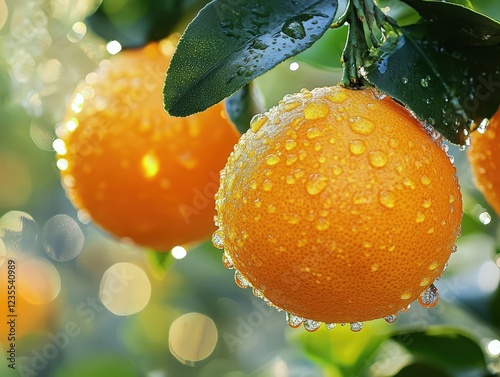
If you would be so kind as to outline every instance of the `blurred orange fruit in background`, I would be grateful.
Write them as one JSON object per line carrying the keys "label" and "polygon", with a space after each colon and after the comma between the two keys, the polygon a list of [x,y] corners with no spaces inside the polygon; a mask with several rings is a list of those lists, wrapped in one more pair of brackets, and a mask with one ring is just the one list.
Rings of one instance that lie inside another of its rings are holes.
{"label": "blurred orange fruit in background", "polygon": [[500,109],[492,116],[484,133],[474,132],[471,135],[471,144],[467,151],[467,156],[470,163],[474,181],[476,186],[499,216],[500,214],[500,139],[499,135],[500,129]]}
{"label": "blurred orange fruit in background", "polygon": [[239,136],[227,117],[222,102],[203,112],[184,118],[171,117],[163,110],[162,95],[164,75],[177,42],[177,37],[171,37],[160,42],[154,42],[136,50],[125,50],[101,63],[97,71],[86,76],[86,80],[74,93],[60,134],[61,140],[56,141],[58,164],[68,196],[75,206],[90,216],[95,223],[120,238],[127,237],[139,244],[161,251],[170,250],[173,246],[203,239],[213,231],[214,197],[219,181],[219,173]]}

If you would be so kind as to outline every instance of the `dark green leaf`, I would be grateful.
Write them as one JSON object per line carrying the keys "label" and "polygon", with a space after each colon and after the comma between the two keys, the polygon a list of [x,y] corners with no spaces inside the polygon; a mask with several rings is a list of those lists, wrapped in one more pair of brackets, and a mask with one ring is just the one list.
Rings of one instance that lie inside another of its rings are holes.
{"label": "dark green leaf", "polygon": [[173,116],[185,116],[204,110],[232,94],[255,78],[289,57],[296,55],[310,46],[323,35],[330,25],[337,8],[337,0],[288,1],[278,0],[214,0],[203,9],[187,28],[179,43],[168,70],[165,82],[164,95],[165,109]]}
{"label": "dark green leaf", "polygon": [[455,372],[460,370],[485,369],[486,367],[485,357],[479,345],[471,338],[459,330],[441,327],[430,327],[427,331],[419,332],[401,333],[393,336],[392,339],[396,341],[406,348],[416,359],[433,365],[446,371]]}
{"label": "dark green leaf", "polygon": [[499,328],[500,328],[500,287],[497,287],[496,293],[493,296],[490,305],[490,313],[491,323]]}
{"label": "dark green leaf", "polygon": [[500,23],[484,15],[480,14],[465,6],[448,2],[437,1],[403,0],[405,2],[416,10],[422,17],[422,21],[428,23],[428,27],[435,38],[443,40],[452,40],[462,44],[475,45],[498,45],[500,42]]}
{"label": "dark green leaf", "polygon": [[118,40],[124,48],[140,47],[150,41],[164,38],[174,31],[179,22],[194,9],[198,9],[204,6],[210,0],[127,0],[123,1],[109,0],[103,0],[96,12],[88,17],[86,22],[94,32],[106,40]]}
{"label": "dark green leaf", "polygon": [[263,94],[255,83],[251,82],[239,90],[226,100],[226,110],[231,120],[241,134],[245,133],[249,128],[252,117],[258,113],[262,113],[266,111]]}
{"label": "dark green leaf", "polygon": [[380,48],[372,49],[369,63],[365,67],[367,80],[383,92],[399,101],[413,111],[419,119],[432,126],[451,142],[463,145],[466,138],[466,130],[479,123],[485,118],[491,117],[498,108],[500,101],[500,46],[460,46],[427,40],[427,30],[424,24],[404,28],[401,35],[389,37]]}
{"label": "dark green leaf", "polygon": [[424,376],[441,377],[451,377],[451,375],[442,370],[431,365],[419,362],[417,362],[404,366],[398,373],[393,376],[396,377],[420,377]]}

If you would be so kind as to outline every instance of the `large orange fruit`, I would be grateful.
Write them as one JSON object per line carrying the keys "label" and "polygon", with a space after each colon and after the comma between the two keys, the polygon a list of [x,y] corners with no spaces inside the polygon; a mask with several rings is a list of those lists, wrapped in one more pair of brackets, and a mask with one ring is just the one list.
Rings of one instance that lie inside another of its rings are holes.
{"label": "large orange fruit", "polygon": [[473,132],[471,136],[471,146],[467,151],[467,155],[470,163],[473,176],[476,186],[496,212],[500,215],[500,138],[500,107],[490,120],[484,133],[477,132]]}
{"label": "large orange fruit", "polygon": [[205,238],[213,232],[214,196],[218,186],[218,175],[239,136],[225,114],[222,102],[205,111],[186,118],[177,118],[167,115],[163,109],[162,94],[164,75],[177,42],[175,37],[156,43],[151,43],[140,49],[123,51],[100,65],[100,69],[86,77],[86,81],[75,92],[55,146],[58,153],[58,164],[68,196],[75,206],[89,215],[95,223],[120,238],[127,237],[139,244],[159,250],[168,250],[174,246]]}
{"label": "large orange fruit", "polygon": [[438,293],[432,282],[442,274],[459,234],[462,215],[461,195],[455,169],[445,151],[407,110],[388,98],[381,100],[370,90],[351,90],[339,87],[313,89],[288,96],[268,112],[253,119],[250,130],[240,139],[221,174],[221,183],[216,199],[218,229],[213,236],[214,246],[224,249],[225,265],[236,269],[235,278],[239,286],[252,287],[255,294],[287,313],[289,324],[294,328],[303,322],[307,330],[314,331],[323,322],[332,327],[334,323],[351,323],[352,330],[360,330],[363,321],[386,317],[387,321],[393,321],[399,311],[405,311],[413,300],[419,299],[425,307],[435,305]]}

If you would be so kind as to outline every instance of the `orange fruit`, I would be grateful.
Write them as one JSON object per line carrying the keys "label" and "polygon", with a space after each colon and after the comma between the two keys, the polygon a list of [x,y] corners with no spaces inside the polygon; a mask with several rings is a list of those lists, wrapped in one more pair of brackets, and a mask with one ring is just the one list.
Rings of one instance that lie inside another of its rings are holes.
{"label": "orange fruit", "polygon": [[500,156],[500,145],[498,135],[500,131],[500,109],[492,116],[484,133],[477,132],[473,132],[471,136],[471,143],[470,147],[467,151],[467,156],[470,163],[474,181],[476,186],[499,216],[500,214],[500,170],[499,161],[497,156]]}
{"label": "orange fruit", "polygon": [[213,231],[214,201],[213,197],[218,187],[218,174],[239,136],[227,117],[222,102],[203,112],[184,118],[171,117],[163,110],[162,95],[164,75],[178,39],[173,37],[135,50],[126,50],[101,63],[100,69],[86,76],[86,81],[74,93],[60,133],[61,138],[55,142],[59,167],[68,196],[75,206],[90,216],[93,221],[117,237],[126,237],[139,244],[161,251],[209,236]]}
{"label": "orange fruit", "polygon": [[432,282],[442,274],[459,234],[462,215],[462,201],[455,169],[443,148],[405,108],[388,98],[382,100],[370,90],[351,90],[340,87],[314,89],[287,96],[275,107],[252,120],[251,129],[241,137],[221,174],[221,183],[216,199],[218,229],[212,239],[215,246],[224,249],[224,264],[234,268],[237,285],[253,288],[253,293],[286,312],[289,324],[294,328],[303,322],[307,330],[314,331],[324,322],[331,328],[336,323],[350,323],[353,330],[358,331],[365,321],[385,317],[388,322],[395,320],[398,311],[405,311],[413,300],[418,299],[425,306],[434,306],[439,296]]}

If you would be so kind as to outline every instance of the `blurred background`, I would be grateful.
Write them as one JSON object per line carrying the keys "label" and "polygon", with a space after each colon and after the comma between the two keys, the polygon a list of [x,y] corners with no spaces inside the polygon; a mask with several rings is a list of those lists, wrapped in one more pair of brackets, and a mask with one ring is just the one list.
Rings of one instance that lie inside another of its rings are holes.
{"label": "blurred background", "polygon": [[[474,187],[464,153],[450,145],[450,153],[454,156],[464,197],[463,233],[443,277],[436,283],[442,297],[436,307],[427,311],[416,304],[393,325],[380,320],[369,323],[357,334],[344,327],[312,333],[287,327],[284,313],[278,313],[233,283],[233,275],[221,264],[221,253],[208,241],[187,249],[177,248],[165,258],[100,231],[71,205],[60,183],[53,144],[57,125],[62,121],[70,95],[80,81],[121,48],[139,46],[163,32],[181,31],[206,1],[185,1],[177,19],[170,13],[158,21],[157,4],[181,3],[176,1],[98,0],[0,0],[0,287],[1,291],[0,376],[101,377],[107,376],[294,377],[381,376],[477,376],[500,375],[500,260],[499,219]],[[343,29],[329,31],[313,48],[283,63],[257,80],[269,108],[290,91],[336,84],[341,76],[339,61],[327,57],[333,46],[339,57],[347,30]],[[17,267],[17,370],[7,368],[6,285],[8,252],[23,258],[24,262]],[[383,1],[393,16],[403,21],[416,16],[398,1]],[[493,18],[500,20],[500,6],[496,0],[472,1],[473,5]]]}

